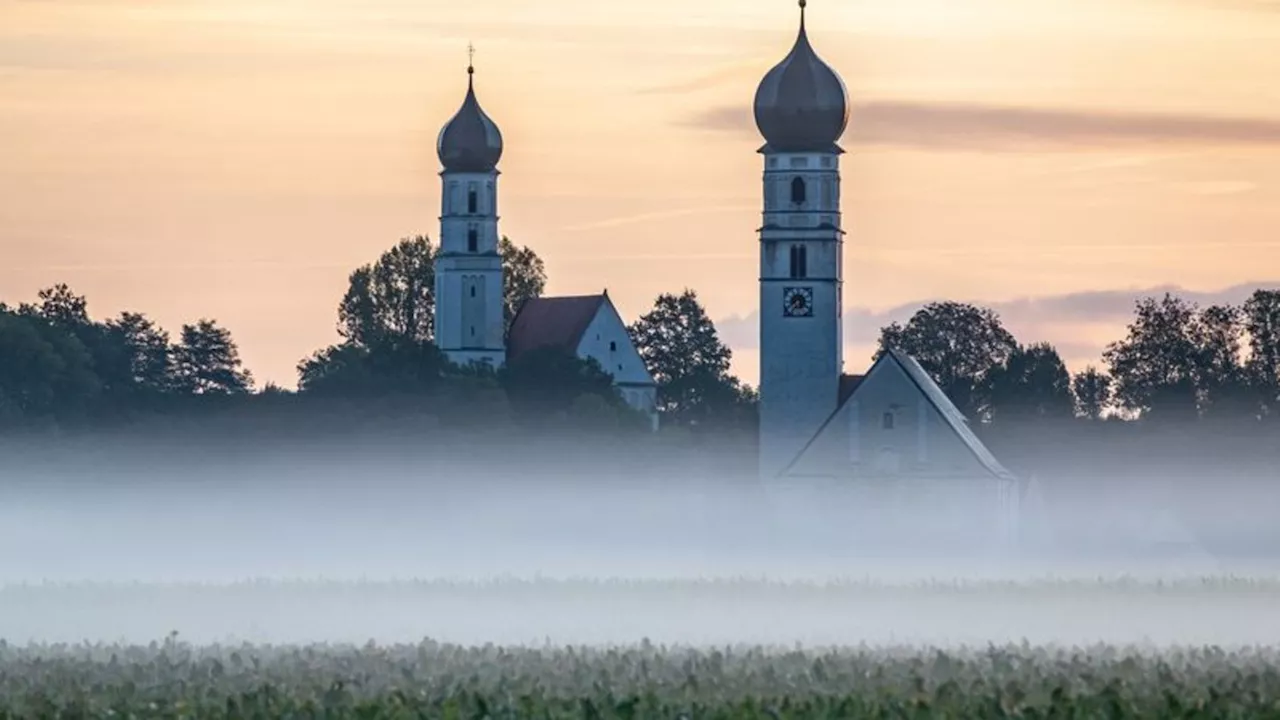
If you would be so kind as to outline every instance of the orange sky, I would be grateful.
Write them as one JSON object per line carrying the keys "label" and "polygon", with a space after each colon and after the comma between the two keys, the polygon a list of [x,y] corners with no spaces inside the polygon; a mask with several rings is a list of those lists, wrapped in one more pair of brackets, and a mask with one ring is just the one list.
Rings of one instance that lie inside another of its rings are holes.
{"label": "orange sky", "polygon": [[[479,99],[504,130],[502,231],[545,257],[552,293],[594,292],[606,287],[629,320],[645,310],[659,292],[696,288],[736,351],[735,370],[755,383],[754,313],[760,164],[749,108],[757,81],[791,46],[798,14],[793,0],[654,0],[633,4],[579,0],[164,0],[0,0],[0,299],[15,303],[60,280],[88,295],[95,316],[142,309],[171,330],[206,315],[230,327],[257,378],[292,385],[296,361],[334,339],[335,310],[349,272],[409,233],[437,234],[436,134],[462,101],[467,41],[475,41]],[[865,368],[876,326],[922,300],[945,298],[993,303],[1024,341],[1053,340],[1077,368],[1120,332],[1134,291],[1168,284],[1234,300],[1246,286],[1280,280],[1280,15],[1280,5],[1264,0],[811,0],[811,37],[820,54],[842,73],[855,103],[845,158],[847,370]]]}

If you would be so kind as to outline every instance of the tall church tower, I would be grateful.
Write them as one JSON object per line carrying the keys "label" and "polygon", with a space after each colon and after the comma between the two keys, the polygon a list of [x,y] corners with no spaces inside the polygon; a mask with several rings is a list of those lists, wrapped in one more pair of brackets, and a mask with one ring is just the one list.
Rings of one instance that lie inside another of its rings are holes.
{"label": "tall church tower", "polygon": [[791,52],[763,78],[755,96],[754,117],[766,143],[759,151],[764,159],[763,188],[763,223],[760,231],[760,471],[762,478],[774,478],[792,461],[836,408],[842,367],[842,243],[839,161],[843,151],[837,144],[848,123],[847,95],[842,79],[818,57],[809,42],[805,26],[805,0],[800,0],[800,31]]}
{"label": "tall church tower", "polygon": [[503,271],[498,248],[497,181],[499,173],[496,167],[504,149],[501,132],[481,108],[474,92],[474,66],[468,64],[468,91],[460,109],[439,133],[437,149],[443,168],[439,252],[435,264],[435,342],[450,360],[463,366],[472,362],[501,367],[505,361]]}

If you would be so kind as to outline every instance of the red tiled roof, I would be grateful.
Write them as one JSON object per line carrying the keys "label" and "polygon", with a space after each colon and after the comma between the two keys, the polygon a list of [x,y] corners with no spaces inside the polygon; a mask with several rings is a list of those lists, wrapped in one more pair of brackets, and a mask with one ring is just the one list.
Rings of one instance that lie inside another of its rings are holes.
{"label": "red tiled roof", "polygon": [[842,374],[840,377],[838,395],[838,407],[843,405],[853,393],[863,380],[866,375],[852,375]]}
{"label": "red tiled roof", "polygon": [[527,352],[544,347],[559,347],[571,353],[575,352],[585,332],[605,300],[606,294],[585,296],[544,297],[531,299],[522,304],[513,321],[507,338],[507,358],[512,360]]}

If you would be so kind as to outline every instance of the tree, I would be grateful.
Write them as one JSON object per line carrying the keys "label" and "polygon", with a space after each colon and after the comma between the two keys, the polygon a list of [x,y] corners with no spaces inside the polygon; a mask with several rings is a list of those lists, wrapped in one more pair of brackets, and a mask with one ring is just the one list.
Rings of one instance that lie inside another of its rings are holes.
{"label": "tree", "polygon": [[1114,381],[1114,397],[1121,406],[1133,412],[1185,418],[1194,417],[1198,411],[1196,382],[1198,349],[1192,326],[1196,313],[1196,307],[1167,293],[1162,299],[1146,298],[1136,304],[1134,321],[1129,325],[1128,336],[1123,340],[1111,343],[1104,352],[1103,358]]}
{"label": "tree", "polygon": [[1249,387],[1249,378],[1241,353],[1245,327],[1239,309],[1228,306],[1212,306],[1201,311],[1196,305],[1166,293],[1161,299],[1147,298],[1139,301],[1126,338],[1109,345],[1103,357],[1115,382],[1115,398],[1122,407],[1146,417],[1187,420],[1204,416],[1257,418],[1260,403]]}
{"label": "tree", "polygon": [[174,388],[177,392],[190,395],[241,394],[250,392],[253,382],[251,373],[243,368],[237,347],[228,330],[217,325],[213,320],[203,319],[192,325],[183,325],[181,335],[181,342],[174,350]]}
{"label": "tree", "polygon": [[1197,398],[1201,414],[1218,418],[1257,418],[1260,404],[1251,387],[1242,355],[1242,348],[1244,328],[1242,313],[1239,308],[1227,305],[1213,305],[1201,311],[1192,324],[1192,336],[1197,346],[1196,365]]}
{"label": "tree", "polygon": [[882,329],[876,359],[889,349],[893,348],[911,355],[933,378],[962,413],[969,417],[985,418],[991,402],[991,393],[994,376],[1018,348],[1017,342],[1003,326],[998,316],[993,310],[955,302],[938,302],[928,304],[915,313],[905,326],[895,322]]}
{"label": "tree", "polygon": [[622,409],[625,405],[613,383],[613,379],[594,358],[583,359],[559,347],[545,346],[522,354],[504,366],[497,375],[513,409],[527,416],[543,417],[569,411],[582,395],[595,395],[606,401],[611,407]]}
{"label": "tree", "polygon": [[140,389],[155,393],[163,393],[170,390],[173,382],[173,360],[169,334],[141,313],[123,312],[119,317],[106,323],[107,332],[125,351],[132,382]]}
{"label": "tree", "polygon": [[349,287],[339,306],[339,334],[349,342],[370,348],[382,341],[405,342],[433,341],[435,279],[434,266],[437,250],[425,234],[403,239],[395,246],[382,254],[375,263],[358,268],[349,276]]}
{"label": "tree", "polygon": [[76,336],[39,316],[0,311],[0,420],[8,422],[28,421],[38,419],[68,419],[80,416],[98,395],[100,386],[93,371],[91,356]]}
{"label": "tree", "polygon": [[1072,393],[1074,397],[1076,413],[1079,417],[1091,420],[1100,420],[1111,401],[1111,378],[1091,365],[1072,377]]}
{"label": "tree", "polygon": [[1003,365],[992,371],[991,390],[991,414],[996,421],[1052,418],[1061,419],[1072,417],[1074,410],[1074,403],[1071,391],[1071,379],[1066,367],[1055,349],[1049,343],[1040,343],[1016,348]]}
{"label": "tree", "polygon": [[1258,289],[1243,304],[1243,323],[1249,339],[1249,358],[1246,365],[1246,372],[1265,412],[1276,414],[1280,400],[1280,291]]}
{"label": "tree", "polygon": [[424,341],[415,342],[389,339],[377,341],[372,347],[349,344],[332,346],[316,353],[299,364],[299,391],[307,393],[351,397],[378,397],[393,394],[418,394],[437,388],[449,365],[447,359],[434,344]]}
{"label": "tree", "polygon": [[729,374],[732,351],[720,341],[715,327],[693,290],[686,289],[681,295],[663,294],[657,298],[653,309],[628,328],[633,342],[657,384],[657,406],[665,421],[686,425],[703,425],[719,420],[721,426],[740,423],[753,414],[756,396]]}
{"label": "tree", "polygon": [[518,247],[504,235],[499,245],[504,274],[504,328],[509,329],[513,320],[521,305],[527,300],[542,296],[547,279],[543,260],[529,247]]}
{"label": "tree", "polygon": [[[383,340],[399,343],[433,342],[436,303],[434,265],[439,249],[423,234],[401,240],[372,264],[357,269],[349,277],[349,287],[339,306],[339,334],[348,342],[370,347]],[[540,296],[545,289],[546,275],[544,263],[532,249],[516,245],[505,235],[498,244],[503,266],[504,317],[508,329],[518,307],[527,299]]]}

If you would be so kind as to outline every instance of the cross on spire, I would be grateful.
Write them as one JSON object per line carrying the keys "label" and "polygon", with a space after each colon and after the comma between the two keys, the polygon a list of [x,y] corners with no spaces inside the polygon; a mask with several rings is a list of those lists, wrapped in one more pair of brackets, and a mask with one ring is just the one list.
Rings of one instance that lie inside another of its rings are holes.
{"label": "cross on spire", "polygon": [[469,42],[468,45],[468,74],[474,74],[474,59],[475,49],[473,44]]}

